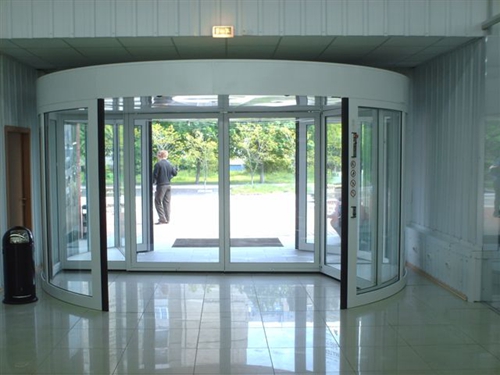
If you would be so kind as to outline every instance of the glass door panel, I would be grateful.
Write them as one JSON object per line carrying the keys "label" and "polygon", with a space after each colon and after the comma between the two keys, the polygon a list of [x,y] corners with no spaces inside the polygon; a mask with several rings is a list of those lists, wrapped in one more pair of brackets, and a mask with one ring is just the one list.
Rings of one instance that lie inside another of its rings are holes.
{"label": "glass door panel", "polygon": [[[92,288],[90,268],[88,263],[91,259],[91,253],[89,249],[87,191],[87,136],[88,124],[87,116],[80,111],[70,111],[52,112],[46,116],[45,138],[46,142],[45,148],[47,199],[50,208],[48,209],[51,237],[49,260],[49,282],[53,285],[72,292],[85,295],[92,296]],[[50,202],[59,202],[57,207],[50,206]],[[62,196],[66,200],[57,200]]]}
{"label": "glass door panel", "polygon": [[132,201],[132,205],[135,209],[135,219],[136,253],[151,251],[153,250],[152,214],[152,193],[150,172],[150,168],[152,161],[150,150],[150,140],[151,122],[144,120],[136,120],[134,124],[133,133],[133,142],[132,181],[131,196],[133,197]]}
{"label": "glass door panel", "polygon": [[357,292],[361,293],[380,288],[392,282],[398,281],[400,276],[401,226],[401,145],[402,125],[401,112],[386,110],[360,107],[358,111],[359,183],[357,198],[356,236],[357,240],[356,272],[357,276]]}
{"label": "glass door panel", "polygon": [[310,119],[300,119],[298,122],[298,140],[297,145],[298,155],[305,155],[305,157],[297,157],[297,195],[296,199],[298,212],[296,223],[298,233],[297,244],[297,249],[314,252],[314,247],[316,243],[315,235],[316,233],[315,206],[316,172],[316,134],[317,128],[314,122],[311,123]]}
{"label": "glass door panel", "polygon": [[369,108],[360,108],[358,113],[359,119],[359,136],[358,140],[359,150],[359,167],[358,212],[357,218],[358,238],[357,261],[358,289],[364,289],[376,286],[377,266],[377,229],[378,225],[377,204],[377,196],[379,185],[379,171],[378,164],[379,160],[378,125],[378,110]]}
{"label": "glass door panel", "polygon": [[[306,220],[306,216],[299,214],[298,206],[301,200],[297,198],[297,184],[300,179],[306,187],[307,173],[299,174],[297,169],[298,149],[306,150],[306,147],[297,147],[297,129],[307,129],[307,124],[314,124],[314,118],[233,118],[229,119],[229,211],[230,263],[314,263],[314,250],[298,248],[299,227],[306,227],[305,223],[299,224],[299,220]],[[304,142],[308,137],[301,137]]]}
{"label": "glass door panel", "polygon": [[[135,155],[137,200],[136,204],[137,234],[137,246],[136,263],[219,263],[219,225],[218,120],[211,118],[190,118],[170,119],[135,120]],[[155,203],[155,193],[158,187],[153,185],[152,172],[157,159],[158,152],[163,150],[168,152],[168,160],[178,171],[177,175],[171,179],[169,205],[170,219],[168,224],[160,223],[158,211]]]}
{"label": "glass door panel", "polygon": [[341,238],[342,218],[341,214],[342,204],[342,125],[342,119],[339,112],[338,114],[327,115],[325,118],[325,147],[325,182],[326,190],[326,218],[325,228],[326,240],[324,261],[326,266],[329,266],[336,270],[333,275],[340,279],[341,259]]}
{"label": "glass door panel", "polygon": [[42,172],[44,213],[43,230],[46,234],[45,239],[44,269],[43,274],[44,286],[52,295],[78,305],[97,309],[106,308],[101,277],[106,270],[100,254],[102,244],[99,229],[101,225],[101,205],[99,197],[98,152],[98,142],[100,130],[97,121],[98,115],[97,102],[91,101],[78,108],[45,113],[41,130],[43,168]]}
{"label": "glass door panel", "polygon": [[380,198],[381,204],[384,208],[381,220],[383,224],[382,235],[382,242],[381,246],[383,250],[379,256],[379,262],[381,269],[380,279],[379,282],[383,284],[399,278],[399,271],[401,240],[400,232],[401,224],[401,190],[402,140],[401,112],[397,111],[380,110],[380,120],[383,125],[384,142],[385,146],[384,167],[384,189]]}
{"label": "glass door panel", "polygon": [[105,126],[105,157],[106,179],[106,203],[108,262],[125,261],[125,231],[124,208],[124,134],[123,121],[112,121],[108,120]]}

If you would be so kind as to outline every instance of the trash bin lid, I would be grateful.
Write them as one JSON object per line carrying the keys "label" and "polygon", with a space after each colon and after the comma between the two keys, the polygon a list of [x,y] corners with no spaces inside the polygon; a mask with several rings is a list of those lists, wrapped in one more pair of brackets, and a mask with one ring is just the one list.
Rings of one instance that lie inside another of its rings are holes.
{"label": "trash bin lid", "polygon": [[10,232],[9,237],[10,243],[20,244],[23,243],[29,243],[29,235],[27,231],[21,230],[14,230]]}
{"label": "trash bin lid", "polygon": [[31,233],[28,228],[20,227],[14,227],[10,229],[5,233],[3,240],[4,245],[7,244],[22,244],[31,243],[32,241],[32,237]]}

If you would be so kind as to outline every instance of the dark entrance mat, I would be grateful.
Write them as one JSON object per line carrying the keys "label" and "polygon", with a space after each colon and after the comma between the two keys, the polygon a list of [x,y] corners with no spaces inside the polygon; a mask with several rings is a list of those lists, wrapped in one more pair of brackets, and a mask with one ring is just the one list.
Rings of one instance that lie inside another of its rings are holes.
{"label": "dark entrance mat", "polygon": [[[231,241],[231,247],[282,247],[282,244],[278,238],[232,238]],[[180,238],[176,239],[172,247],[219,247],[219,239],[207,238]]]}

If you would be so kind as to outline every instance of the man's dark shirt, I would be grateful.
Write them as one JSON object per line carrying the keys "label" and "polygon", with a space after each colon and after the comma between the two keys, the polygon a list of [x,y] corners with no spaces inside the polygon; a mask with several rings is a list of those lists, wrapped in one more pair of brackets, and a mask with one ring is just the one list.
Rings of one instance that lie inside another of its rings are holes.
{"label": "man's dark shirt", "polygon": [[163,185],[169,185],[172,178],[177,175],[177,168],[175,167],[169,162],[165,158],[157,162],[154,167],[153,174],[153,183],[158,186]]}

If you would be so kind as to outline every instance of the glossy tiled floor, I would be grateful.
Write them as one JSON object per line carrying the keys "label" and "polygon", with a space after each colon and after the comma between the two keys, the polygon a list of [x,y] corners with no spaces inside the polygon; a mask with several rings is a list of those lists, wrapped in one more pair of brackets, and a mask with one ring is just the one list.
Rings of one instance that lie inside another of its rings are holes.
{"label": "glossy tiled floor", "polygon": [[467,303],[410,271],[409,284],[405,290],[392,298],[368,306],[343,311],[339,311],[339,284],[324,276],[307,274],[284,275],[116,273],[110,274],[110,313],[89,310],[62,303],[39,291],[39,301],[30,305],[0,305],[0,374],[338,374],[418,374],[479,375],[500,373],[500,316],[482,304]]}

